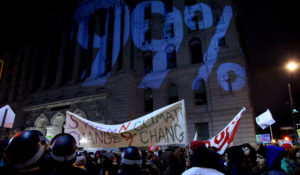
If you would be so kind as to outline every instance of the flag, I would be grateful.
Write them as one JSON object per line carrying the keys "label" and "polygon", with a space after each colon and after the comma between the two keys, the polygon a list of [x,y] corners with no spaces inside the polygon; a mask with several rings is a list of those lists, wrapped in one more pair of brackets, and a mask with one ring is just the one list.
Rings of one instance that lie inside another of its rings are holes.
{"label": "flag", "polygon": [[[11,128],[12,128],[14,121],[15,117],[15,113],[12,110],[9,105],[5,105],[4,107],[0,108],[0,127]],[[6,120],[3,122],[4,118]],[[8,110],[7,111],[7,112],[4,111]],[[2,125],[3,124],[3,127]]]}
{"label": "flag", "polygon": [[213,146],[217,148],[219,154],[223,154],[225,150],[228,146],[229,145],[235,144],[234,142],[231,144],[236,134],[239,124],[242,114],[246,109],[244,106],[239,113],[228,123],[226,127],[222,130],[215,136],[206,141],[202,141],[206,146],[207,147]]}
{"label": "flag", "polygon": [[285,148],[285,150],[289,150],[289,149],[293,148],[293,145],[291,140],[288,140],[278,139],[278,142],[279,146]]}
{"label": "flag", "polygon": [[193,141],[197,141],[198,137],[198,135],[197,131],[196,131]]}
{"label": "flag", "polygon": [[263,113],[257,117],[256,116],[256,121],[257,125],[258,125],[263,129],[264,129],[269,126],[270,126],[275,123],[275,121],[272,116],[272,115],[269,110],[268,108],[267,111]]}

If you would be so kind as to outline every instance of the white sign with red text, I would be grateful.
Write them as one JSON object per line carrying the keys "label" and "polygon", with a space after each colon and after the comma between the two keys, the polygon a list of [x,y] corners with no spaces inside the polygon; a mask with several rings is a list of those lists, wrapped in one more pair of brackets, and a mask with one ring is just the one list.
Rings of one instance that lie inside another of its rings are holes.
{"label": "white sign with red text", "polygon": [[218,149],[218,153],[223,154],[227,147],[231,142],[234,138],[237,131],[240,120],[242,114],[246,109],[244,106],[241,110],[227,126],[220,132],[217,135],[206,141],[204,141],[207,147],[212,146],[216,147]]}

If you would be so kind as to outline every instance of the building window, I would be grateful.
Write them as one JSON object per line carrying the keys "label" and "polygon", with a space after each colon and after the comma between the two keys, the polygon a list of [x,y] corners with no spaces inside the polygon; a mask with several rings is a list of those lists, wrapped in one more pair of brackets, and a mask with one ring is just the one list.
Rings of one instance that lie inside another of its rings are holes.
{"label": "building window", "polygon": [[176,59],[176,46],[174,44],[170,44],[166,47],[167,61],[167,69],[174,68],[176,68],[177,64]]}
{"label": "building window", "polygon": [[187,6],[191,6],[195,4],[196,4],[196,0],[184,0],[185,5]]}
{"label": "building window", "polygon": [[142,44],[148,43],[146,44],[151,44],[151,30],[149,29],[144,33],[145,43]]}
{"label": "building window", "polygon": [[152,58],[153,58],[152,53],[152,51],[148,50],[150,51],[145,51],[143,52],[144,68],[144,72],[145,74],[150,73],[153,71]]}
{"label": "building window", "polygon": [[175,38],[174,37],[174,24],[172,23],[166,23],[164,27],[164,35],[165,39]]}
{"label": "building window", "polygon": [[229,71],[228,74],[228,79],[226,81],[228,85],[228,92],[231,93],[233,92],[232,82],[235,82],[237,77],[235,73],[233,71]]}
{"label": "building window", "polygon": [[228,84],[228,92],[231,93],[232,93],[232,82],[231,78],[228,78],[227,82]]}
{"label": "building window", "polygon": [[191,53],[191,60],[192,64],[201,63],[203,62],[202,48],[201,41],[199,38],[194,38],[189,41],[189,45]]}
{"label": "building window", "polygon": [[145,10],[144,13],[144,19],[147,20],[151,19],[151,13],[152,15],[151,8],[151,3],[150,3],[146,5],[144,9]]}
{"label": "building window", "polygon": [[[105,74],[111,72],[112,70],[112,59],[113,43],[113,32],[108,32],[107,39],[107,47],[106,51],[107,53],[105,61]],[[114,14],[113,9],[110,9],[109,12],[108,30],[109,31],[113,31],[114,29]],[[119,25],[118,27],[120,27]]]}
{"label": "building window", "polygon": [[168,88],[167,90],[168,94],[168,104],[171,104],[178,101],[178,93],[176,84],[171,84]]}
{"label": "building window", "polygon": [[165,7],[165,13],[168,13],[173,11],[173,0],[163,0]]}
{"label": "building window", "polygon": [[195,84],[193,88],[194,90],[195,105],[203,105],[207,104],[207,99],[206,92],[205,81],[202,79],[198,79]]}
{"label": "building window", "polygon": [[197,140],[208,140],[209,138],[209,131],[208,122],[204,122],[202,123],[196,123],[196,129],[198,136]]}
{"label": "building window", "polygon": [[218,45],[220,47],[222,47],[226,45],[226,42],[225,37],[223,37],[219,40]]}
{"label": "building window", "polygon": [[153,110],[153,94],[152,89],[146,89],[144,93],[144,111],[147,112],[152,112]]}

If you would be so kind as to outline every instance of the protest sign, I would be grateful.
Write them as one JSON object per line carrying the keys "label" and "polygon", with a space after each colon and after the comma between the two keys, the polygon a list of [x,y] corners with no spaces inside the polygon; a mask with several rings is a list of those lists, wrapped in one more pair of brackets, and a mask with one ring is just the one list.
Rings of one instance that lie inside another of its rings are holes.
{"label": "protest sign", "polygon": [[117,147],[138,146],[159,145],[182,144],[188,144],[184,101],[181,101],[164,107],[142,117],[121,124],[113,125],[106,125],[90,121],[70,112],[66,112],[66,121],[65,132],[73,135],[77,142],[77,146],[86,148],[91,147],[105,147],[110,148]]}
{"label": "protest sign", "polygon": [[0,108],[0,127],[8,128],[12,128],[13,126],[14,121],[15,117],[15,113],[12,110],[9,105],[5,105],[4,107]]}
{"label": "protest sign", "polygon": [[242,109],[227,126],[215,136],[208,140],[204,141],[207,147],[212,146],[216,147],[218,149],[218,153],[223,154],[228,145],[229,145],[234,138],[237,131],[240,120],[242,114],[246,109],[244,106]]}
{"label": "protest sign", "polygon": [[256,141],[258,144],[262,144],[271,143],[271,139],[270,134],[257,134],[256,137]]}
{"label": "protest sign", "polygon": [[275,121],[272,116],[271,112],[270,112],[268,108],[267,111],[263,113],[257,117],[256,116],[256,121],[257,125],[258,125],[263,129],[264,129],[269,126],[270,126],[275,123]]}

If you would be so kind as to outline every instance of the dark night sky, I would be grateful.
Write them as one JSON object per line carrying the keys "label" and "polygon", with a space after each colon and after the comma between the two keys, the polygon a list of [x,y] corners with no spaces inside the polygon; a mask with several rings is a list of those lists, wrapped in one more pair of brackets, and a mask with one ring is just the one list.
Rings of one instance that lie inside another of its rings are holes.
{"label": "dark night sky", "polygon": [[[290,125],[291,121],[287,84],[289,80],[288,74],[283,67],[286,62],[291,58],[300,59],[300,29],[296,24],[300,22],[298,11],[298,7],[294,1],[290,0],[285,1],[259,0],[236,0],[240,9],[241,17],[248,55],[250,72],[250,83],[253,103],[256,115],[260,114],[269,108],[274,117],[277,122],[274,127]],[[8,39],[18,33],[20,29],[18,26],[26,25],[41,18],[44,15],[48,13],[53,9],[57,8],[57,2],[63,2],[67,5],[69,1],[19,1],[17,6],[14,2],[8,1],[2,1],[0,4],[0,20],[1,24],[0,35],[0,47],[8,43]],[[292,90],[294,94],[294,101],[300,103],[300,86],[299,79],[300,69],[293,77],[292,85]],[[32,2],[38,3],[34,6]],[[31,20],[23,20],[28,18]]]}
{"label": "dark night sky", "polygon": [[[275,1],[267,0],[262,1],[258,0],[242,0],[239,5],[248,54],[250,73],[251,90],[255,109],[255,114],[258,115],[262,113],[269,108],[274,117],[277,122],[274,126],[275,129],[279,126],[286,126],[291,124],[291,117],[289,103],[288,89],[287,85],[289,81],[292,83],[292,91],[295,104],[300,103],[300,91],[299,76],[300,70],[294,73],[291,77],[284,68],[285,63],[292,59],[299,61],[300,55],[300,37],[299,33],[300,29],[297,25],[299,18],[298,10],[295,2],[291,1],[284,1],[279,2]],[[263,133],[269,131],[261,131]]]}

